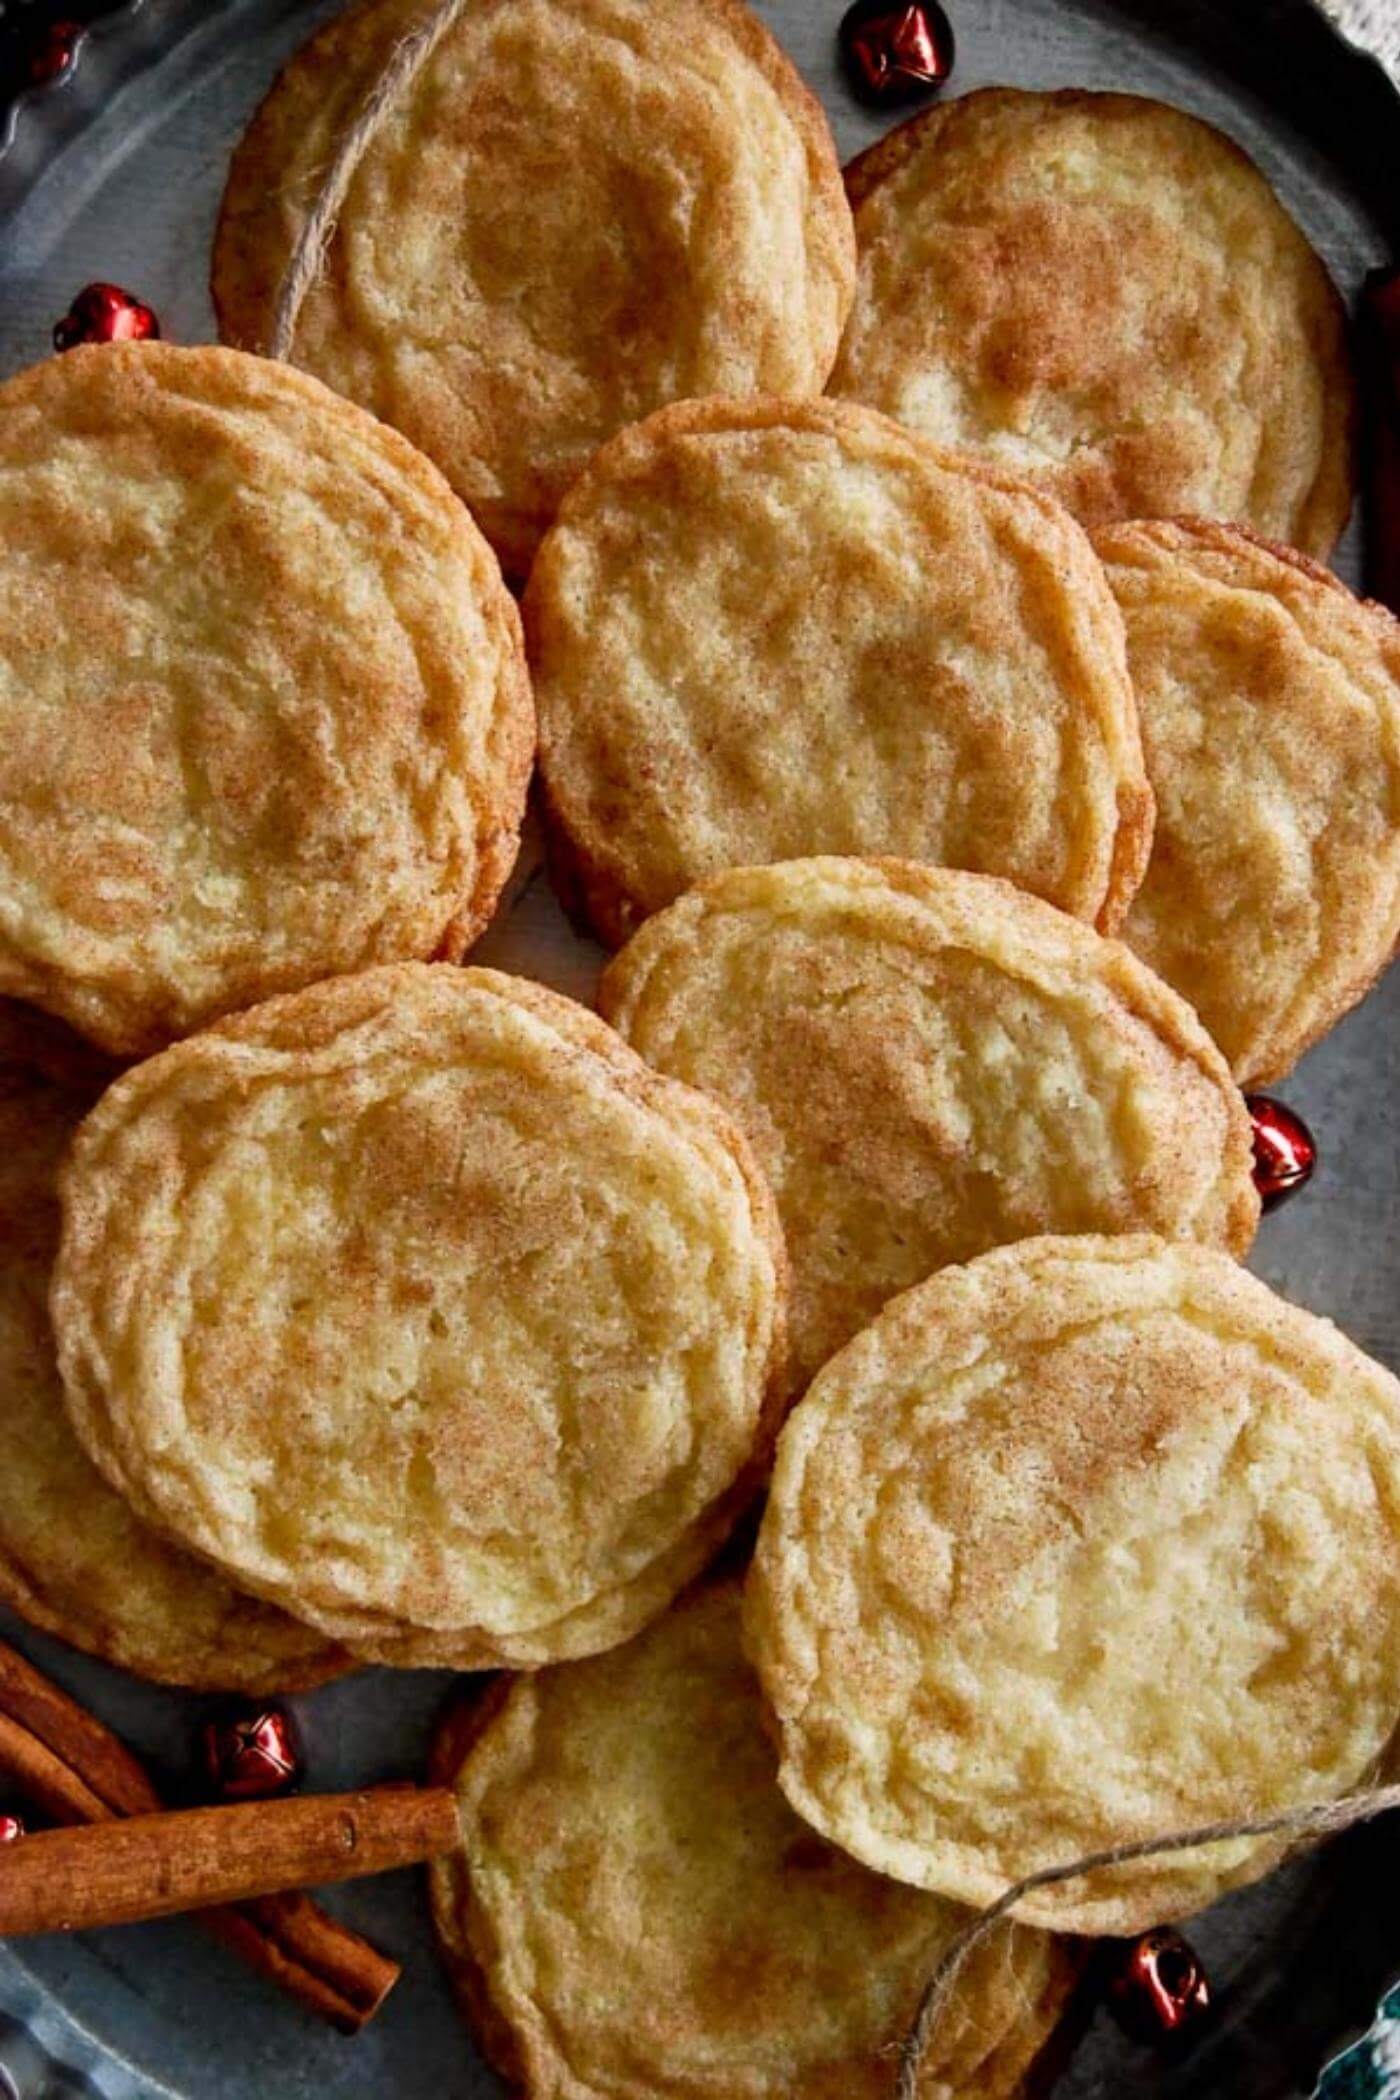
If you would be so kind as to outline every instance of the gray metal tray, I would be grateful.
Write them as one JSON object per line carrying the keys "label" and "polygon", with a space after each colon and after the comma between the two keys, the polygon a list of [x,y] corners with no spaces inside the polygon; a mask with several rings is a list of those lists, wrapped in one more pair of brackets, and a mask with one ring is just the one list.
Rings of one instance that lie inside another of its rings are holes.
{"label": "gray metal tray", "polygon": [[[153,301],[170,336],[192,341],[213,335],[205,263],[228,151],[278,63],[329,8],[297,0],[143,0],[100,25],[71,84],[20,107],[0,157],[0,373],[45,355],[52,323],[87,279],[114,278]],[[332,1905],[406,1962],[406,1977],[379,2020],[353,2043],[321,2030],[180,1923],[0,1949],[0,2061],[26,2100],[97,2090],[119,2100],[485,2100],[500,2089],[473,2054],[438,1970],[418,1878],[403,1874],[332,1897]],[[1379,68],[1350,47],[1305,0],[952,0],[959,40],[958,91],[989,82],[1134,88],[1192,109],[1236,136],[1263,166],[1351,296],[1367,269],[1400,252],[1400,101]],[[1187,2059],[1171,2064],[1136,2049],[1099,2018],[1060,2089],[1063,2099],[1270,2100],[1310,2092],[1323,2061],[1367,2024],[1380,1991],[1400,1970],[1400,1829],[1380,1825],[1224,1904],[1191,1929],[1217,1980],[1220,2016]],[[1367,1347],[1400,1368],[1400,973],[1306,1062],[1287,1090],[1319,1135],[1323,1168],[1308,1194],[1263,1229],[1254,1266],[1289,1295],[1338,1319]],[[300,1702],[318,1787],[417,1773],[449,1680],[426,1674],[368,1673]],[[143,1687],[6,1622],[3,1630],[158,1762],[177,1770],[186,1760],[200,1703]],[[590,997],[599,955],[570,934],[529,862],[481,956]],[[850,101],[834,61],[839,0],[759,0],[765,14],[828,105],[843,154],[865,146],[885,125]],[[1361,549],[1353,532],[1339,563],[1355,581]]]}

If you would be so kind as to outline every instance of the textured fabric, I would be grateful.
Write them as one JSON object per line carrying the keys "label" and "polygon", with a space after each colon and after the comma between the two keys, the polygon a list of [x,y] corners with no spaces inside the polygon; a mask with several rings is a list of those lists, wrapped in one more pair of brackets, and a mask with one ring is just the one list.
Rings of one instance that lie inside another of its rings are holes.
{"label": "textured fabric", "polygon": [[1395,1986],[1382,2003],[1371,2031],[1324,2070],[1314,2100],[1396,2100],[1400,2093],[1400,1985]]}
{"label": "textured fabric", "polygon": [[1400,74],[1400,0],[1326,0],[1326,4],[1347,33],[1359,43],[1379,54],[1395,73]]}

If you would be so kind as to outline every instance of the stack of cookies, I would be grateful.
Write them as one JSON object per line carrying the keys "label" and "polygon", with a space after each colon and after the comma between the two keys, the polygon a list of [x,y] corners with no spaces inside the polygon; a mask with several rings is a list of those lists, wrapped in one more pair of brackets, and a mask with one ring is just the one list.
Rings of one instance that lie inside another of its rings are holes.
{"label": "stack of cookies", "polygon": [[[0,1375],[12,1461],[0,1474],[0,1596],[43,1628],[150,1678],[198,1688],[303,1688],[361,1663],[513,1672],[453,1712],[434,1759],[460,1796],[463,1849],[433,1889],[445,1953],[481,2047],[530,2100],[889,2100],[899,2040],[932,1964],[969,1915],[1033,1869],[1162,1831],[1329,1800],[1368,1780],[1400,1718],[1400,1383],[1242,1270],[1259,1218],[1244,1086],[1281,1077],[1368,990],[1400,940],[1400,624],[1321,567],[1349,513],[1354,405],[1342,307],[1320,263],[1251,163],[1197,119],[1129,96],[992,89],[938,106],[840,173],[823,112],[741,0],[481,0],[461,12],[367,137],[285,363],[267,358],[283,275],[331,159],[428,0],[362,0],[289,63],[235,155],[214,254],[223,347],[91,346],[0,389]],[[966,1969],[920,2076],[923,2100],[1007,2100],[1051,2054],[1091,1936],[1176,1920],[1273,1867],[1279,1846],[1244,1838],[1091,1876],[1031,1899]],[[591,1012],[530,975],[462,964],[508,892],[532,779],[557,892],[612,957]]]}

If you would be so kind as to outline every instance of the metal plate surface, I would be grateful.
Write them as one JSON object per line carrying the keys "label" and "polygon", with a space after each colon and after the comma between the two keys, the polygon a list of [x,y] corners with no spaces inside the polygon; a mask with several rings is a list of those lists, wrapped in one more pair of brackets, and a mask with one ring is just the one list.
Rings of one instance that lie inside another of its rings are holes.
{"label": "metal plate surface", "polygon": [[[213,335],[206,283],[210,231],[230,148],[278,64],[329,9],[300,0],[139,0],[100,24],[68,86],[22,105],[0,133],[0,374],[45,355],[53,321],[87,279],[115,278],[155,303],[169,336],[192,341]],[[91,2089],[122,2100],[491,2100],[501,2089],[472,2053],[438,1969],[418,1877],[401,1875],[332,1896],[330,1904],[407,1962],[404,1981],[379,2020],[354,2043],[318,2028],[180,1923],[0,1949],[0,2096],[8,2074],[24,2100],[62,2100]],[[1366,271],[1400,251],[1400,102],[1379,68],[1348,46],[1304,0],[953,0],[959,43],[957,91],[992,82],[1110,87],[1154,94],[1199,113],[1236,137],[1267,171],[1351,298]],[[1213,1911],[1192,1930],[1217,1980],[1220,2013],[1206,2039],[1181,2063],[1145,2056],[1098,2019],[1058,2091],[1069,2100],[1274,2100],[1310,2093],[1323,2061],[1365,2026],[1382,1988],[1400,1971],[1400,1827],[1364,1831]],[[1263,1227],[1253,1266],[1290,1296],[1339,1320],[1361,1343],[1400,1369],[1400,972],[1300,1068],[1287,1091],[1318,1133],[1324,1165],[1305,1198]],[[442,1676],[372,1672],[298,1702],[309,1740],[312,1784],[332,1788],[420,1771],[429,1731],[449,1686]],[[3,1620],[3,1630],[165,1768],[185,1763],[200,1703],[139,1685]],[[569,933],[531,856],[479,956],[590,998],[600,955]],[[860,149],[887,127],[851,102],[834,61],[838,0],[760,0],[760,8],[827,104],[843,155]],[[1361,550],[1353,531],[1338,564],[1355,581]]]}

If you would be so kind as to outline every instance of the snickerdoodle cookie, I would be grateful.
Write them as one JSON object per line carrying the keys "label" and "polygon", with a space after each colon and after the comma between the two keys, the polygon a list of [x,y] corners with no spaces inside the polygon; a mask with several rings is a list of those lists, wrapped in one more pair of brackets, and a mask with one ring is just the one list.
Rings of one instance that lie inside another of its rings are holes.
{"label": "snickerdoodle cookie", "polygon": [[876,413],[850,404],[774,401],[684,403],[619,436],[587,469],[542,547],[523,605],[539,706],[544,802],[562,881],[603,938],[615,944],[698,880],[727,868],[818,853],[883,853],[997,874],[1110,931],[1122,917],[1146,863],[1153,819],[1117,608],[1086,535],[1053,499],[971,461],[944,454]]}
{"label": "snickerdoodle cookie", "polygon": [[1336,577],[1289,550],[1217,523],[1181,522],[1120,525],[1099,535],[1099,547],[1121,607],[1159,819],[1152,860],[1122,937],[1192,1002],[1244,1085],[1277,1080],[1369,989],[1400,941],[1400,623],[1383,607],[1357,600]]}
{"label": "snickerdoodle cookie", "polygon": [[62,1184],[65,1223],[52,1300],[70,1406],[82,1440],[102,1469],[147,1519],[366,1658],[404,1664],[531,1665],[604,1648],[636,1632],[712,1556],[767,1466],[778,1413],[785,1260],[775,1210],[743,1138],[716,1104],[651,1070],[600,1020],[553,992],[494,972],[405,964],[293,993],[179,1045],[119,1079],[82,1128]]}
{"label": "snickerdoodle cookie", "polygon": [[1245,1253],[1257,1222],[1248,1113],[1220,1055],[1187,1005],[1120,945],[997,880],[901,863],[822,859],[726,873],[650,920],[608,969],[601,990],[602,1012],[652,1065],[721,1099],[749,1135],[779,1203],[793,1271],[793,1350],[798,1376],[807,1378],[895,1293],[1001,1242],[1049,1232],[1150,1230]]}
{"label": "snickerdoodle cookie", "polygon": [[[830,372],[851,299],[855,261],[850,212],[824,112],[768,32],[739,0],[479,0],[452,29],[365,152],[294,337],[292,358],[401,429],[434,458],[475,514],[509,572],[523,576],[564,491],[599,443],[666,402],[705,393],[820,392]],[[399,41],[433,11],[430,0],[367,0],[324,28],[286,67],[235,155],[214,254],[214,294],[226,340],[265,349],[280,279],[329,162]]]}
{"label": "snickerdoodle cookie", "polygon": [[[1367,1780],[1400,1718],[1400,1384],[1327,1323],[1284,1302],[1221,1254],[1148,1237],[1025,1241],[941,1274],[895,1301],[820,1374],[783,1435],[748,1598],[747,1633],[781,1734],[783,1791],[814,1827],[878,1871],[980,1907],[1029,1872],[1136,1839],[1328,1800]],[[1196,1910],[1278,1862],[1277,1841],[1242,1839],[1107,1870],[1027,1897],[1016,1914],[1059,1929],[1126,1934]]]}
{"label": "snickerdoodle cookie", "polygon": [[137,1520],[84,1456],[67,1417],[47,1306],[50,1274],[59,1238],[58,1169],[76,1126],[100,1092],[78,1044],[65,1056],[57,1028],[40,1024],[26,1043],[21,1016],[0,1007],[0,1419],[5,1459],[0,1468],[0,1600],[44,1630],[141,1675],[197,1688],[261,1692],[313,1683],[348,1662],[319,1636],[263,1603],[239,1595],[211,1570],[167,1544]]}
{"label": "snickerdoodle cookie", "polygon": [[[433,1869],[434,1906],[446,1959],[476,2034],[513,2089],[532,2100],[892,2100],[898,2069],[896,2050],[931,1968],[966,1912],[869,1872],[816,1838],[784,1803],[753,1677],[740,1649],[738,1586],[727,1580],[694,1592],[630,1645],[606,1656],[516,1680],[448,1723],[435,1754],[440,1778],[457,1789],[464,1846]],[[1077,1969],[1069,1946],[1029,1927],[1009,1926],[966,1965],[918,2088],[922,2100],[1009,2100],[1052,2029]]]}
{"label": "snickerdoodle cookie", "polygon": [[1221,133],[1175,108],[1123,94],[991,88],[938,106],[887,136],[846,171],[861,246],[857,298],[831,388],[885,410],[938,442],[969,448],[1051,490],[1088,523],[1193,512],[1237,520],[1318,554],[1331,550],[1351,507],[1354,394],[1343,305],[1322,264],[1251,161]]}
{"label": "snickerdoodle cookie", "polygon": [[47,1008],[115,1054],[139,1054],[271,993],[380,961],[459,954],[488,918],[513,861],[533,748],[533,717],[516,613],[491,552],[435,469],[398,435],[304,375],[230,350],[142,344],[73,350],[0,387],[0,991]]}

